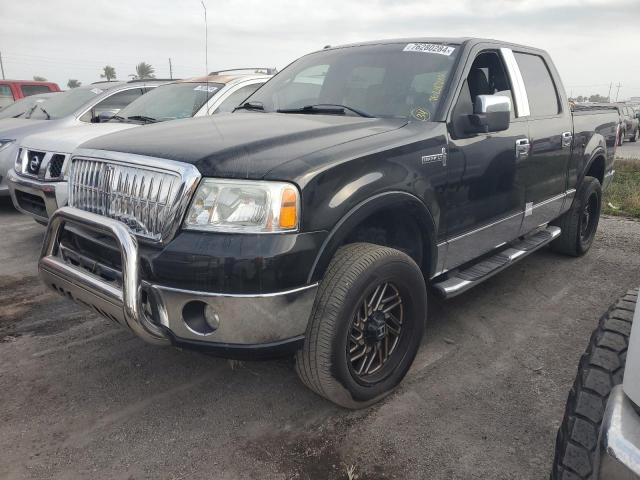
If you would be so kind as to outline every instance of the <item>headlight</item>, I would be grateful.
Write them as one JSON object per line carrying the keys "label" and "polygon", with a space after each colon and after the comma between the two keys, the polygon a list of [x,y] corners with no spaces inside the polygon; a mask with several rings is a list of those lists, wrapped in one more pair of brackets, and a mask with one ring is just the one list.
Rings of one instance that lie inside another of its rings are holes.
{"label": "headlight", "polygon": [[7,147],[14,142],[15,142],[15,139],[0,139],[0,151],[1,151]]}
{"label": "headlight", "polygon": [[184,223],[185,229],[223,232],[268,233],[298,230],[299,223],[300,202],[298,189],[292,184],[281,182],[213,179],[205,179],[200,184],[193,199]]}
{"label": "headlight", "polygon": [[23,148],[19,148],[18,151],[16,158],[15,163],[14,169],[16,173],[22,173],[24,172],[23,165],[27,165],[27,150]]}

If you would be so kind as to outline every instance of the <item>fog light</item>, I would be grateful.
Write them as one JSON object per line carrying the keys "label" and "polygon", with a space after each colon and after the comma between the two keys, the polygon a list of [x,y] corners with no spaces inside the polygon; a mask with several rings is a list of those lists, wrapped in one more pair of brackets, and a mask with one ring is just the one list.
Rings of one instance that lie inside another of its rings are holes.
{"label": "fog light", "polygon": [[218,315],[212,307],[203,301],[194,300],[185,304],[182,310],[182,315],[184,323],[189,330],[197,335],[205,336],[214,333],[219,326],[220,320]]}
{"label": "fog light", "polygon": [[215,331],[219,326],[220,320],[218,315],[215,311],[211,306],[207,304],[204,310],[204,314],[205,320],[209,327]]}

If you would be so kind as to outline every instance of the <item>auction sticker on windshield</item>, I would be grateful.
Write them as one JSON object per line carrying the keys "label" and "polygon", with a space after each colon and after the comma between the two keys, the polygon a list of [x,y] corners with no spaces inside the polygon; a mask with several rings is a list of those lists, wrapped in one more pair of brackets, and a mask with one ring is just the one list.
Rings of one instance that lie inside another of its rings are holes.
{"label": "auction sticker on windshield", "polygon": [[455,51],[455,47],[445,45],[424,43],[409,43],[402,51],[409,52],[432,53],[449,56]]}
{"label": "auction sticker on windshield", "polygon": [[218,89],[218,87],[212,86],[207,86],[201,85],[194,88],[195,91],[204,91],[209,93],[213,93],[217,91]]}

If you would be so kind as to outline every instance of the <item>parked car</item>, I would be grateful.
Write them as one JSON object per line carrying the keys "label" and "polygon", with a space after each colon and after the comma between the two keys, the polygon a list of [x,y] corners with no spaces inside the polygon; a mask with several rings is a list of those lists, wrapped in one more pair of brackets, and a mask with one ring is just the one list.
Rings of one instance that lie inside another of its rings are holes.
{"label": "parked car", "polygon": [[632,142],[636,142],[640,136],[639,119],[634,109],[630,106],[625,105],[621,105],[624,121],[622,126],[623,130],[622,136],[623,140],[627,139]]}
{"label": "parked car", "polygon": [[9,118],[0,120],[0,196],[8,196],[9,192],[6,179],[8,172],[14,165],[18,147],[24,137],[30,134],[63,127],[108,121],[114,114],[140,96],[159,85],[167,82],[160,80],[142,80],[126,82],[101,82],[69,90],[59,94],[49,99],[44,103],[38,103],[36,108],[19,118]]}
{"label": "parked car", "polygon": [[51,130],[25,137],[20,146],[14,170],[9,172],[9,186],[14,205],[19,211],[31,215],[40,223],[46,224],[52,213],[60,207],[66,205],[68,197],[67,170],[69,155],[83,142],[105,134],[141,125],[171,120],[231,111],[269,79],[270,75],[219,75],[195,78],[162,85],[146,95],[140,97],[121,110],[108,123],[88,124]]}
{"label": "parked car", "polygon": [[157,124],[107,135],[84,143],[71,158],[69,206],[59,209],[50,220],[39,264],[41,278],[51,289],[123,325],[151,343],[205,349],[223,356],[262,357],[295,353],[298,376],[313,392],[350,409],[367,406],[391,392],[409,371],[425,330],[428,285],[445,298],[455,297],[549,243],[561,254],[583,256],[593,243],[601,209],[602,191],[612,178],[618,116],[614,108],[570,110],[563,85],[546,51],[489,39],[428,39],[388,40],[323,49],[292,62],[230,114]]}
{"label": "parked car", "polygon": [[52,92],[59,92],[61,91],[57,83],[25,80],[0,80],[0,110],[20,99],[33,95]]}
{"label": "parked car", "polygon": [[568,397],[564,417],[557,436],[551,480],[640,480],[640,305],[637,301],[638,293],[636,288],[620,298],[601,318],[580,361],[576,378]]}
{"label": "parked car", "polygon": [[47,99],[60,92],[50,92],[52,93],[37,94],[21,99],[0,110],[0,120],[7,118],[18,118],[22,117],[26,114],[30,113],[32,109],[34,109],[36,104],[43,102]]}

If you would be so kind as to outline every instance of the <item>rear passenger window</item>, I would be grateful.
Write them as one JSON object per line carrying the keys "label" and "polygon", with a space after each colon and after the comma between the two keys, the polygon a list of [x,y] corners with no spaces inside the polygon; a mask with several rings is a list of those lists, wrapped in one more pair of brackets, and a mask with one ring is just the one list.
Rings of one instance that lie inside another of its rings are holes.
{"label": "rear passenger window", "polygon": [[2,108],[12,103],[13,103],[14,100],[12,92],[9,86],[7,85],[0,85],[0,108]]}
{"label": "rear passenger window", "polygon": [[20,87],[22,92],[25,97],[37,94],[47,93],[51,91],[49,87],[45,85],[23,85]]}
{"label": "rear passenger window", "polygon": [[514,52],[515,57],[519,68],[522,74],[528,98],[531,116],[542,116],[555,115],[560,112],[560,107],[556,89],[549,71],[541,56]]}

